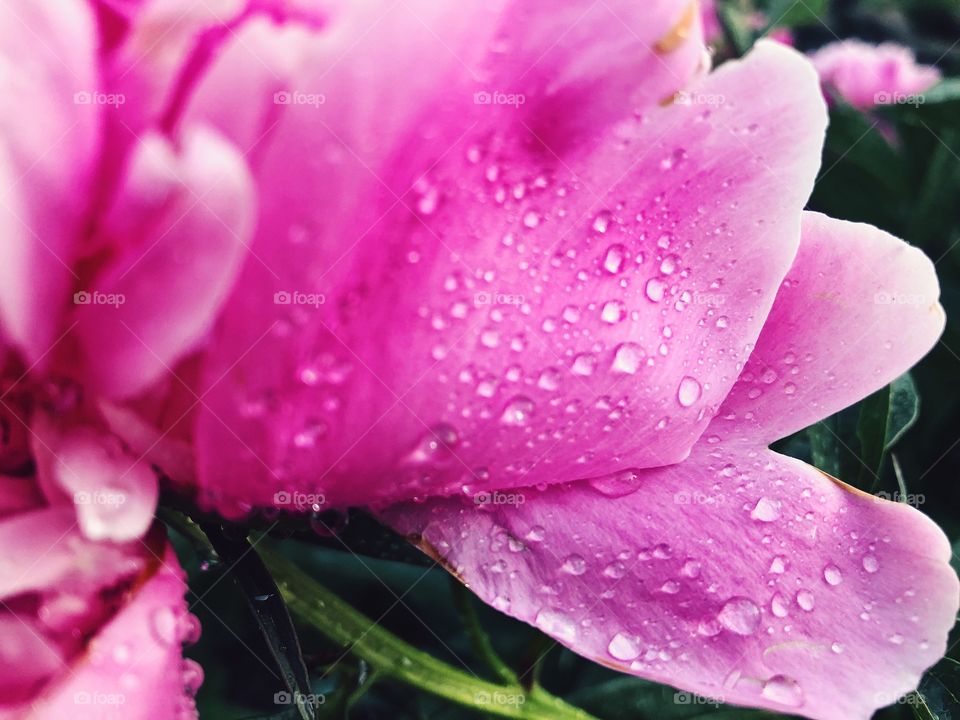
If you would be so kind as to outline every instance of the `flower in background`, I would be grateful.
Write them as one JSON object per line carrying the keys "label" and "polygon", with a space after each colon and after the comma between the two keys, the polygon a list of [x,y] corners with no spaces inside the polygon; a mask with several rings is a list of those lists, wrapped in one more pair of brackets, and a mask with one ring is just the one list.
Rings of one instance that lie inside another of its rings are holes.
{"label": "flower in background", "polygon": [[864,110],[878,105],[922,102],[922,93],[938,82],[941,76],[936,67],[917,64],[912,49],[891,43],[873,45],[853,38],[828,44],[812,54],[811,58],[824,86],[835,92],[852,106]]}

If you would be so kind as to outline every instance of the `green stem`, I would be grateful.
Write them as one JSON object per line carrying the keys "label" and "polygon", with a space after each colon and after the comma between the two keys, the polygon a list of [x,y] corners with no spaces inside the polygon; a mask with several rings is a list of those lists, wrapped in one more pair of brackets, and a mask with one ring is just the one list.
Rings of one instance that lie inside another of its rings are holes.
{"label": "green stem", "polygon": [[501,659],[494,648],[490,639],[480,623],[474,604],[473,595],[457,580],[451,576],[452,593],[466,632],[476,655],[485,663],[498,680],[510,685],[518,685],[518,679],[515,672]]}
{"label": "green stem", "polygon": [[256,549],[271,572],[290,610],[331,640],[367,662],[380,674],[488,715],[529,720],[595,720],[592,716],[537,687],[528,691],[514,683],[504,685],[485,681],[453,667],[407,643],[381,627],[303,572],[274,549],[261,542]]}

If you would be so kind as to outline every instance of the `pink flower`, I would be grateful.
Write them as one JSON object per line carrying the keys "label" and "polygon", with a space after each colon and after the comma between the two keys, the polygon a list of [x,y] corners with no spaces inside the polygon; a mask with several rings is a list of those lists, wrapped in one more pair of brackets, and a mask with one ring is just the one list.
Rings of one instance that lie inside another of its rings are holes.
{"label": "pink flower", "polygon": [[[879,230],[803,212],[819,163],[827,115],[812,66],[797,53],[771,42],[705,76],[698,6],[679,2],[521,3],[352,2],[316,12],[306,0],[102,2],[95,25],[80,0],[5,5],[3,51],[34,70],[1,113],[12,199],[5,202],[0,312],[4,333],[32,384],[27,397],[40,486],[55,485],[70,498],[89,487],[83,479],[127,477],[122,461],[158,466],[176,482],[194,484],[201,502],[232,517],[256,507],[368,506],[437,557],[486,601],[605,665],[733,702],[823,718],[863,717],[916,685],[921,672],[942,656],[959,601],[944,534],[915,509],[868,497],[765,447],[889,383],[930,349],[944,326],[935,273],[925,256]],[[112,525],[74,510],[89,542],[109,543]],[[147,477],[130,486],[151,504]],[[23,24],[50,41],[32,44]]]}
{"label": "pink flower", "polygon": [[912,52],[909,48],[890,43],[873,45],[854,39],[830,43],[810,56],[824,85],[834,90],[850,104],[861,109],[867,109],[876,105],[912,102],[910,98],[922,93],[940,80],[940,71],[933,66],[918,65]]}
{"label": "pink flower", "polygon": [[[0,718],[42,718],[66,716],[84,719],[196,717],[192,697],[202,680],[202,671],[193,661],[181,659],[181,643],[195,641],[200,628],[186,608],[184,578],[160,525],[123,542],[110,538],[115,528],[127,527],[125,503],[136,504],[142,499],[115,480],[125,471],[137,475],[135,461],[119,452],[111,453],[101,438],[95,443],[87,430],[77,431],[58,445],[60,456],[54,460],[46,443],[51,437],[46,430],[31,430],[38,476],[0,475],[0,633],[5,651],[0,656]],[[18,413],[22,398],[8,380],[3,389],[3,428],[27,427],[27,420]],[[0,459],[5,471],[22,471],[31,451],[15,443],[5,447]],[[49,424],[34,416],[33,428]],[[99,486],[85,482],[98,477]]]}
{"label": "pink flower", "polygon": [[[167,718],[196,716],[192,698],[202,676],[198,666],[181,658],[181,643],[195,638],[198,627],[185,608],[185,581],[161,526],[153,524],[159,485],[148,460],[111,432],[110,423],[130,410],[112,402],[146,390],[203,334],[230,282],[230,261],[238,266],[244,224],[249,222],[245,167],[224,140],[203,129],[187,129],[174,137],[147,130],[131,144],[122,165],[114,166],[104,115],[126,99],[102,86],[97,29],[92,9],[78,0],[34,3],[23,0],[0,6],[0,50],[6,103],[0,113],[3,241],[0,245],[0,321],[4,335],[0,368],[0,413],[4,442],[0,463],[0,636],[0,718]],[[141,410],[167,406],[157,389],[140,397]],[[128,337],[105,336],[99,319],[109,315],[114,327],[127,327]]]}

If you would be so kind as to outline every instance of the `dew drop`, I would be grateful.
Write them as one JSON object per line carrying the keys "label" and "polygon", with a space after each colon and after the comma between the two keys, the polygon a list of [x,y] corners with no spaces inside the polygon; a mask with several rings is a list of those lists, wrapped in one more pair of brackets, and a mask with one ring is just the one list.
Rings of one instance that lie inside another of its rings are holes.
{"label": "dew drop", "polygon": [[757,501],[753,509],[750,514],[751,518],[760,522],[772,522],[777,520],[780,516],[780,509],[778,503],[765,497],[761,497]]}
{"label": "dew drop", "polygon": [[571,575],[578,576],[582,575],[586,572],[587,564],[585,560],[581,555],[574,554],[567,557],[562,565],[561,570],[566,573]]}
{"label": "dew drop", "polygon": [[803,695],[802,690],[797,682],[791,678],[783,675],[775,675],[763,683],[762,696],[776,703],[791,707],[798,707],[803,704]]}
{"label": "dew drop", "polygon": [[803,610],[809,612],[813,610],[815,602],[813,594],[807,590],[801,590],[797,592],[795,599],[798,606]]}
{"label": "dew drop", "polygon": [[613,658],[623,661],[629,661],[639,657],[641,649],[639,643],[633,638],[622,633],[617,633],[610,642],[608,646],[608,652]]}
{"label": "dew drop", "polygon": [[830,564],[825,567],[823,571],[823,576],[826,583],[832,586],[839,585],[842,581],[842,575],[840,570],[836,565]]}
{"label": "dew drop", "polygon": [[533,401],[524,396],[516,396],[506,405],[501,416],[501,422],[506,425],[513,426],[524,426],[528,424],[535,407]]}
{"label": "dew drop", "polygon": [[680,405],[684,407],[690,407],[700,398],[702,389],[700,383],[694,378],[690,376],[685,376],[681,381],[678,387],[677,398]]}
{"label": "dew drop", "polygon": [[558,611],[546,608],[539,611],[536,616],[534,621],[537,626],[546,633],[559,639],[564,642],[571,643],[576,639],[577,632],[575,623]]}
{"label": "dew drop", "polygon": [[879,563],[876,557],[872,555],[865,555],[862,560],[862,565],[865,571],[869,573],[876,573],[879,568]]}
{"label": "dew drop", "polygon": [[726,629],[738,635],[752,635],[758,628],[761,620],[760,609],[753,601],[745,597],[731,597],[722,607],[717,617],[718,622]]}

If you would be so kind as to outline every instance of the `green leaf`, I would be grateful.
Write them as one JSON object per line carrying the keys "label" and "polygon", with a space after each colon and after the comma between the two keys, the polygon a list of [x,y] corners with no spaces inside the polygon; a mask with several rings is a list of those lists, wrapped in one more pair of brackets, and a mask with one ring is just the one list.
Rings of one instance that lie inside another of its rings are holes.
{"label": "green leaf", "polygon": [[870,486],[870,476],[875,481],[871,484],[878,484],[883,462],[887,453],[901,438],[906,431],[917,421],[919,413],[919,400],[914,382],[909,374],[905,374],[891,384],[872,394],[861,403],[857,434],[860,442],[860,458],[863,464],[860,475],[862,487]]}
{"label": "green leaf", "polygon": [[772,0],[766,12],[771,27],[793,27],[812,24],[820,21],[827,11],[828,7],[828,0]]}
{"label": "green leaf", "polygon": [[552,695],[538,686],[528,689],[515,685],[492,683],[460,670],[409,644],[379,625],[300,570],[275,549],[261,542],[257,549],[273,576],[291,611],[328,638],[363,660],[384,676],[490,716],[534,720],[595,720],[592,716]]}
{"label": "green leaf", "polygon": [[840,444],[836,429],[836,415],[820,421],[806,429],[810,444],[811,461],[819,469],[826,473],[835,477],[840,477]]}
{"label": "green leaf", "polygon": [[317,716],[317,705],[310,687],[309,676],[303,659],[297,634],[288,610],[271,575],[247,539],[245,531],[239,532],[213,524],[206,524],[203,529],[212,546],[237,581],[277,664],[297,715],[301,720],[315,720]]}
{"label": "green leaf", "polygon": [[956,101],[960,100],[960,78],[946,78],[939,83],[922,94],[923,99],[923,104],[936,104]]}

